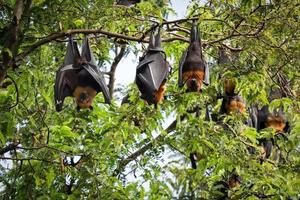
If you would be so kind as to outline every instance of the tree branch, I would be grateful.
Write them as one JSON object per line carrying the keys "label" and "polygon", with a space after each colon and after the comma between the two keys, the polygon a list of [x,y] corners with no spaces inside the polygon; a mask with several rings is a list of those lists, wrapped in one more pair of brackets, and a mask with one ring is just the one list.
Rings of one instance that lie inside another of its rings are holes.
{"label": "tree branch", "polygon": [[[156,142],[162,142],[164,139],[166,135],[164,134],[160,134],[160,135],[156,137],[156,138],[145,145],[130,155],[124,159],[119,161],[118,166],[115,170],[113,174],[115,176],[117,176],[130,162],[134,160],[138,157],[142,155],[147,151],[153,147]],[[176,127],[177,121],[178,120],[175,120],[164,130],[168,133],[172,132]]]}
{"label": "tree branch", "polygon": [[114,59],[113,64],[112,62],[111,68],[109,74],[110,78],[109,79],[109,83],[108,85],[110,97],[112,98],[113,96],[115,81],[115,73],[118,65],[125,53],[126,47],[125,45],[122,45],[119,52]]}
{"label": "tree branch", "polygon": [[0,150],[0,155],[4,155],[4,154],[17,148],[17,147],[19,143],[12,143],[7,146],[1,149]]}
{"label": "tree branch", "polygon": [[14,6],[14,14],[10,24],[4,29],[8,29],[7,30],[2,37],[3,42],[2,58],[3,62],[0,66],[0,83],[3,81],[6,75],[6,72],[8,68],[14,66],[15,62],[14,63],[14,58],[17,53],[19,45],[21,44],[22,40],[23,33],[22,32],[22,22],[28,19],[29,15],[30,7],[31,9],[32,0],[17,0]]}

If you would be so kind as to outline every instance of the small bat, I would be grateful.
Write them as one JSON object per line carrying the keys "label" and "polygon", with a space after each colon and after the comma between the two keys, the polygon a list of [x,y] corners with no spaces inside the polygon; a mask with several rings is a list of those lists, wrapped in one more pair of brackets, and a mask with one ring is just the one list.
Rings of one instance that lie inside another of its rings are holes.
{"label": "small bat", "polygon": [[189,92],[200,92],[202,87],[202,83],[209,84],[209,69],[206,64],[203,57],[202,50],[200,34],[199,30],[194,21],[191,29],[190,44],[186,51],[184,52],[180,61],[179,68],[179,78],[178,83],[179,87],[183,87],[186,83],[188,93]]}
{"label": "small bat", "polygon": [[63,103],[65,98],[69,96],[73,96],[77,105],[77,110],[88,108],[92,108],[92,103],[94,98],[98,93],[102,91],[106,103],[110,103],[110,98],[108,90],[103,76],[96,65],[96,62],[92,53],[89,44],[88,39],[86,36],[83,43],[81,55],[79,53],[77,43],[70,37],[67,47],[67,53],[66,53],[63,66],[59,68],[56,74],[56,79],[54,89],[54,93],[56,109],[58,112],[62,110]]}
{"label": "small bat", "polygon": [[192,168],[195,169],[197,168],[197,161],[201,160],[203,157],[200,153],[194,152],[195,153],[190,153],[190,157],[191,163]]}
{"label": "small bat", "polygon": [[116,5],[121,5],[129,7],[140,2],[140,0],[119,0]]}
{"label": "small bat", "polygon": [[218,192],[216,197],[214,199],[222,200],[230,198],[229,197],[229,191],[234,188],[239,186],[242,182],[243,181],[241,176],[240,176],[234,172],[233,172],[229,174],[227,179],[224,177],[225,180],[221,180],[214,183],[214,186]]}
{"label": "small bat", "polygon": [[147,103],[156,105],[162,101],[166,90],[165,84],[170,70],[170,65],[166,60],[166,56],[161,46],[160,31],[158,27],[151,32],[150,38],[150,42],[148,48],[146,52],[140,60],[136,70],[136,77],[135,81],[141,93],[141,98],[147,101]]}

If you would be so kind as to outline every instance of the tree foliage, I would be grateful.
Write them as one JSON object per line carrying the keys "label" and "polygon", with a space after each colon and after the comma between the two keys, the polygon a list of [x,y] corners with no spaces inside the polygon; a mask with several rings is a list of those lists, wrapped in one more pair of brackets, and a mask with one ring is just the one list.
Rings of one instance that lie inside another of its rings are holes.
{"label": "tree foliage", "polygon": [[[300,34],[300,2],[290,0],[282,1],[238,0],[222,1],[212,0],[204,2],[191,0],[185,20],[168,21],[167,17],[175,12],[167,1],[159,0],[143,1],[130,8],[115,5],[112,0],[93,1],[81,0],[1,0],[0,5],[0,81],[0,109],[1,198],[6,199],[175,199],[217,199],[218,193],[215,182],[228,179],[228,173],[235,171],[243,178],[241,185],[229,191],[229,197],[233,199],[295,199],[299,198],[300,184],[299,136],[300,124],[299,76]],[[93,111],[87,110],[77,112],[71,98],[66,101],[63,112],[56,113],[53,98],[53,88],[56,70],[62,64],[66,46],[67,37],[71,35],[80,41],[84,34],[89,34],[93,49],[102,71],[106,72],[111,92],[116,97],[112,105],[103,105],[103,96],[97,95]],[[126,90],[114,85],[115,72],[119,62],[132,52],[136,55],[147,45],[149,33],[158,23],[162,28],[163,47],[174,69],[167,83],[166,99],[156,109],[139,98],[137,87],[133,84]],[[236,77],[237,89],[247,102],[247,107],[268,105],[272,108],[283,106],[292,128],[285,140],[275,138],[273,130],[269,129],[259,132],[243,124],[247,117],[238,114],[226,116],[227,129],[214,122],[205,120],[205,107],[211,105],[213,114],[217,114],[221,103],[217,96],[223,92],[223,77]],[[191,19],[197,20],[200,27],[205,58],[211,70],[211,84],[200,93],[188,93],[177,87],[177,73],[179,60],[188,43]],[[276,139],[276,149],[281,151],[280,159],[270,158],[261,164],[258,140],[265,137]],[[268,92],[275,87],[281,88],[287,97],[268,102]],[[199,152],[202,158],[196,170],[190,168],[189,152]],[[129,92],[130,103],[121,105],[114,91]],[[218,63],[220,46],[225,49],[231,60],[226,64]],[[200,107],[199,117],[189,112],[196,105]],[[255,154],[249,154],[247,149],[250,145],[257,150]]]}

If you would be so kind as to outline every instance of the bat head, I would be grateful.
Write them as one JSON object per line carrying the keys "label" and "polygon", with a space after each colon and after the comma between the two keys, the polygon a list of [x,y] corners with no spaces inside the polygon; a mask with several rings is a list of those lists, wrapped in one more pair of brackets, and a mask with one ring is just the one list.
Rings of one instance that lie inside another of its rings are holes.
{"label": "bat head", "polygon": [[199,70],[195,71],[188,71],[183,73],[183,79],[186,83],[188,90],[188,92],[200,92],[201,90],[202,84],[204,77],[204,72]]}
{"label": "bat head", "polygon": [[226,78],[224,82],[224,90],[227,96],[228,95],[235,95],[235,92],[236,82],[234,78]]}
{"label": "bat head", "polygon": [[240,185],[242,181],[242,177],[234,173],[235,174],[231,174],[228,181],[228,185],[230,189],[236,187]]}
{"label": "bat head", "polygon": [[195,78],[190,78],[192,79],[188,79],[186,82],[187,87],[189,92],[200,92],[201,90],[201,82],[199,81]]}
{"label": "bat head", "polygon": [[77,106],[81,109],[91,108],[93,100],[97,93],[93,88],[89,87],[77,86],[73,94],[74,97],[76,102]]}

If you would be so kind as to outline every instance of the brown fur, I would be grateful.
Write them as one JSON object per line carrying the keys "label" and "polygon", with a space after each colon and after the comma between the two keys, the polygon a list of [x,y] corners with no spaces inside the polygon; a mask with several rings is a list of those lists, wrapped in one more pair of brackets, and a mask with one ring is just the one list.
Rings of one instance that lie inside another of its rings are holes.
{"label": "brown fur", "polygon": [[242,102],[237,100],[233,100],[231,101],[230,102],[230,103],[225,105],[227,113],[228,114],[232,112],[237,112],[237,111],[241,113],[245,113],[246,110],[244,102]]}
{"label": "brown fur", "polygon": [[228,181],[228,185],[230,189],[234,188],[240,185],[241,184],[240,180],[241,182],[240,178],[241,179],[237,174],[231,174],[229,177]]}
{"label": "brown fur", "polygon": [[199,92],[200,91],[202,86],[202,82],[204,79],[204,71],[196,70],[198,71],[188,71],[183,73],[183,80],[185,83],[186,81],[187,87],[190,91],[194,91],[193,87],[192,89],[191,81],[192,79],[196,79],[197,81],[197,88],[195,92]]}
{"label": "brown fur", "polygon": [[157,104],[161,102],[163,100],[165,91],[166,91],[166,87],[164,82],[159,88],[157,92],[154,93],[154,97],[155,95],[154,100],[155,104]]}
{"label": "brown fur", "polygon": [[226,79],[224,83],[224,89],[227,94],[232,95],[234,94],[236,84],[235,79],[231,78],[232,79]]}
{"label": "brown fur", "polygon": [[228,182],[228,185],[230,189],[234,188],[240,185],[239,181],[238,181],[234,178],[230,178]]}
{"label": "brown fur", "polygon": [[[97,93],[94,89],[88,86],[86,87],[79,86],[74,90],[73,95],[75,99],[76,103],[81,109],[90,108],[92,104],[93,100]],[[81,102],[80,97],[80,95],[83,93],[85,93],[89,96],[87,100],[83,102]]]}
{"label": "brown fur", "polygon": [[285,129],[286,124],[282,118],[281,116],[275,117],[277,116],[272,115],[270,116],[268,116],[266,121],[265,123],[266,127],[271,127],[275,129],[277,133],[278,132],[284,132],[284,127]]}

